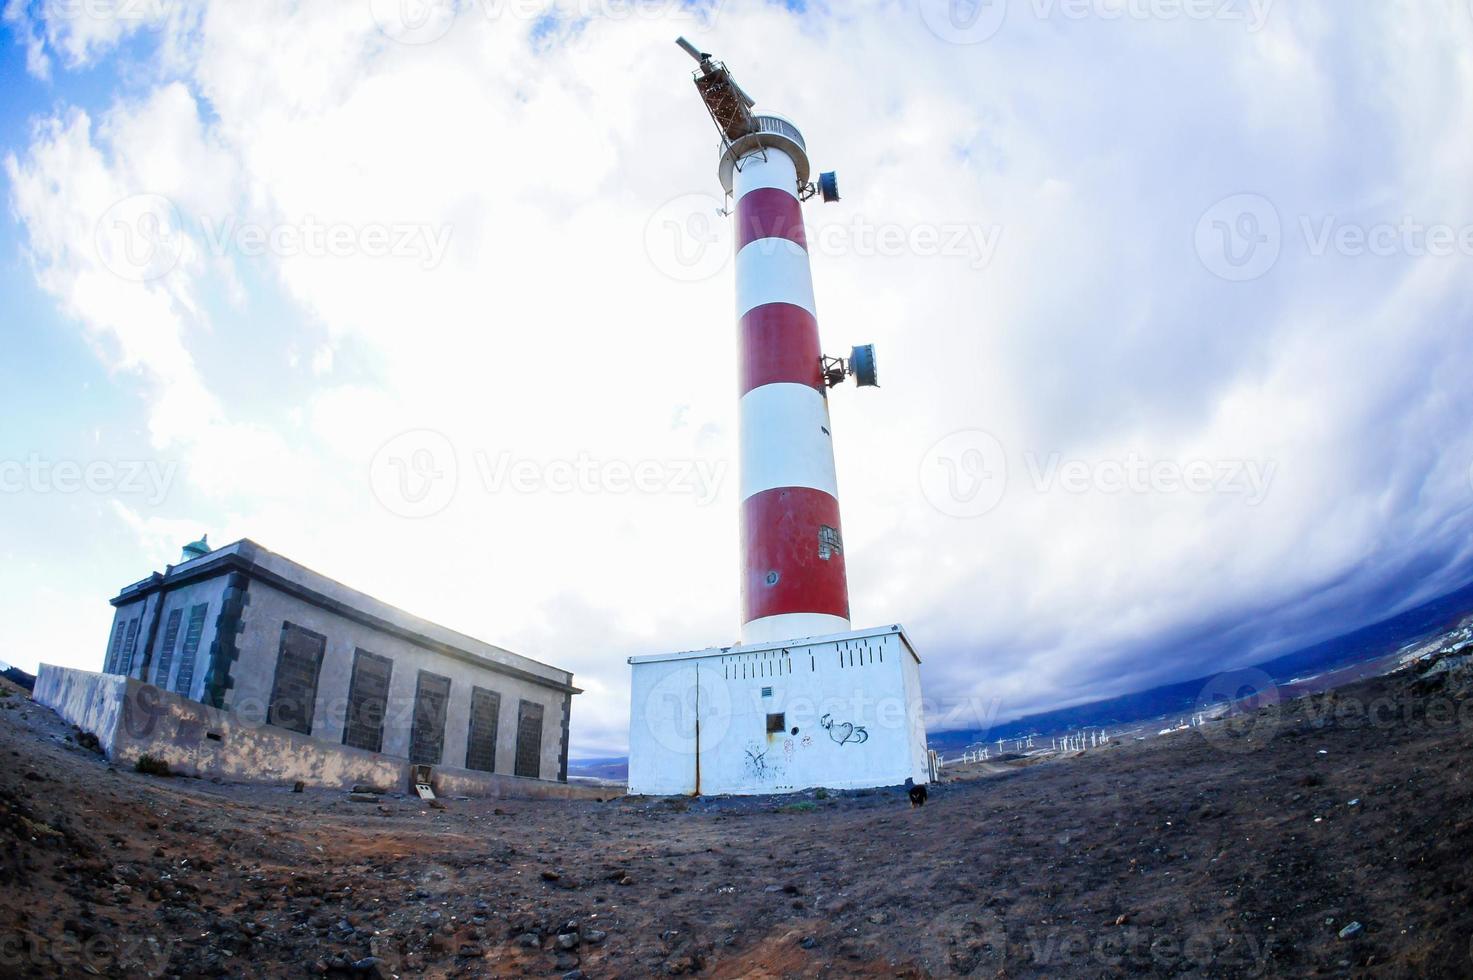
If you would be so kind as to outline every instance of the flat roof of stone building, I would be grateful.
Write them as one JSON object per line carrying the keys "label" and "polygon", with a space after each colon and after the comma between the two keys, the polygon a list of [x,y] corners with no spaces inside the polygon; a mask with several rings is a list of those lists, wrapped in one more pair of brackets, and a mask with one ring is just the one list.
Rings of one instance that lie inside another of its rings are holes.
{"label": "flat roof of stone building", "polygon": [[164,571],[124,587],[110,602],[114,607],[132,602],[158,591],[235,572],[246,574],[247,578],[364,625],[397,636],[429,650],[569,693],[582,693],[571,684],[573,674],[421,618],[332,579],[244,538],[191,560],[167,567]]}

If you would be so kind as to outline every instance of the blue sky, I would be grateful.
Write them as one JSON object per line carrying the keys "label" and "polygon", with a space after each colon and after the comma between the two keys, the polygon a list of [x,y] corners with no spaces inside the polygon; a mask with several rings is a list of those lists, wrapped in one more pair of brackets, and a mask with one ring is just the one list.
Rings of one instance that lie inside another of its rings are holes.
{"label": "blue sky", "polygon": [[[1473,12],[1460,0],[1387,3],[1353,13],[1337,3],[1014,0],[952,7],[929,0],[823,5],[574,2],[363,3],[11,3],[0,42],[4,217],[0,224],[1,399],[0,659],[97,666],[116,589],[173,559],[184,540],[248,538],[421,615],[576,671],[587,690],[573,715],[575,753],[623,749],[630,655],[732,642],[737,631],[734,347],[729,229],[716,215],[715,141],[673,36],[723,56],[761,106],[797,119],[820,168],[839,170],[844,201],[807,209],[821,331],[830,351],[876,342],[884,388],[836,391],[832,408],[855,626],[903,621],[921,650],[933,726],[1007,717],[1249,664],[1378,619],[1472,578],[1473,240]],[[90,487],[55,479],[56,467],[93,468]]]}

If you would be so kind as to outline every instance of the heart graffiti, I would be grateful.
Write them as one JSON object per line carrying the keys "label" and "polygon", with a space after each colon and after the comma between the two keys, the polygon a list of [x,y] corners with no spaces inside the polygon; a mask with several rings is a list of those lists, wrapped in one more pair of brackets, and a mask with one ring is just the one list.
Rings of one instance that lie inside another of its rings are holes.
{"label": "heart graffiti", "polygon": [[835,723],[830,715],[826,714],[820,720],[820,724],[829,734],[832,740],[841,745],[851,742],[858,744],[866,742],[869,736],[865,727],[857,726],[850,722]]}

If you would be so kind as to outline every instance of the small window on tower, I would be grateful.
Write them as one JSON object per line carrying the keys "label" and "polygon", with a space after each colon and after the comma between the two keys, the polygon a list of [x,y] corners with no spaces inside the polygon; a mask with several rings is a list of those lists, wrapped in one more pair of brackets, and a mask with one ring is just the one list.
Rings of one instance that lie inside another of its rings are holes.
{"label": "small window on tower", "polygon": [[761,695],[764,699],[772,696],[773,689],[769,686],[764,686],[761,690]]}
{"label": "small window on tower", "polygon": [[769,734],[783,733],[786,729],[784,713],[769,713],[766,717],[766,729]]}
{"label": "small window on tower", "polygon": [[821,525],[819,531],[819,540],[818,557],[823,560],[829,560],[833,554],[842,554],[843,550],[839,529],[825,525]]}

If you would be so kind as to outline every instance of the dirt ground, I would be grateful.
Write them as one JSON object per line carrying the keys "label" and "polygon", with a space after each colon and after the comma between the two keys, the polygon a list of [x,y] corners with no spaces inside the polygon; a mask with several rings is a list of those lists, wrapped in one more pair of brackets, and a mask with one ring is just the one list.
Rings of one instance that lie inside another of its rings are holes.
{"label": "dirt ground", "polygon": [[0,707],[0,975],[483,975],[930,976],[1305,975],[1466,976],[1473,972],[1473,782],[1468,777],[1473,701],[1394,675],[1200,730],[1093,750],[1081,757],[949,771],[924,808],[911,809],[897,790],[763,799],[455,802],[442,812],[402,797],[352,803],[342,793],[224,785],[115,770],[48,711],[12,692]]}

